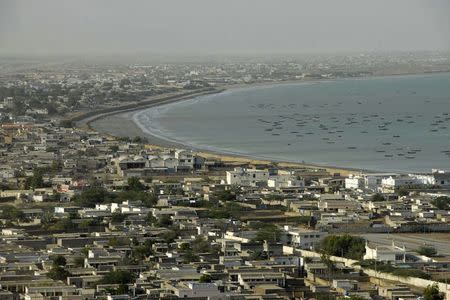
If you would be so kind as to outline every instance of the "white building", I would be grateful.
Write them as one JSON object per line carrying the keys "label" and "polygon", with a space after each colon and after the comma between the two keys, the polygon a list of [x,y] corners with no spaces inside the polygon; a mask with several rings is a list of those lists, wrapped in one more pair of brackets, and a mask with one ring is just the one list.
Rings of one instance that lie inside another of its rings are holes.
{"label": "white building", "polygon": [[399,175],[395,173],[365,173],[363,174],[352,174],[347,178],[345,180],[345,188],[350,189],[366,189],[376,191],[382,186],[382,181],[384,178],[395,177]]}
{"label": "white building", "polygon": [[349,178],[345,178],[345,188],[348,189],[360,189],[364,187],[364,178],[359,176],[354,175],[350,175],[350,177]]}
{"label": "white building", "polygon": [[381,186],[383,191],[393,191],[397,188],[404,186],[411,185],[423,184],[422,181],[416,178],[412,177],[408,175],[404,175],[402,176],[398,176],[394,177],[392,176],[385,178],[382,179]]}
{"label": "white building", "polygon": [[379,245],[370,245],[366,241],[366,252],[363,258],[365,260],[373,260],[392,263],[399,262],[406,262],[406,250],[404,246],[400,247],[396,246],[393,241],[391,246]]}
{"label": "white building", "polygon": [[185,282],[187,283],[180,283],[172,288],[174,294],[180,298],[203,298],[216,297],[220,295],[220,292],[217,285],[214,283]]}
{"label": "white building", "polygon": [[277,175],[273,176],[270,177],[267,182],[267,186],[273,188],[281,188],[298,187],[302,187],[306,186],[304,180],[299,178],[292,172],[283,171],[279,171]]}
{"label": "white building", "polygon": [[181,168],[185,168],[192,169],[194,168],[195,158],[192,152],[191,151],[183,150],[177,150],[175,153],[175,157],[178,161],[178,167]]}
{"label": "white building", "polygon": [[285,232],[282,236],[282,239],[285,244],[296,248],[307,249],[312,249],[321,242],[321,241],[327,234],[326,232],[316,231],[306,229],[302,228],[293,228],[289,225],[285,225],[284,228]]}
{"label": "white building", "polygon": [[236,168],[232,171],[226,171],[226,178],[227,184],[234,185],[247,186],[251,186],[266,185],[269,178],[269,171],[267,170],[250,169],[242,168]]}
{"label": "white building", "polygon": [[427,185],[433,185],[445,187],[449,187],[450,185],[450,172],[448,171],[433,169],[431,174],[411,174],[409,175],[422,183],[422,184]]}

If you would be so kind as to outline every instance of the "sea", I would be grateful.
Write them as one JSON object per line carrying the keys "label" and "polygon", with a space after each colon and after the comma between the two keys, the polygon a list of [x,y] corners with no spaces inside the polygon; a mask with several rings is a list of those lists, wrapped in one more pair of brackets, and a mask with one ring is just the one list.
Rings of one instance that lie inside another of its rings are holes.
{"label": "sea", "polygon": [[328,166],[344,167],[386,172],[428,172],[432,169],[450,169],[450,72],[418,75],[373,77],[278,84],[231,89],[221,93],[203,96],[162,106],[145,109],[132,114],[133,121],[146,133],[189,147],[279,161],[302,162]]}

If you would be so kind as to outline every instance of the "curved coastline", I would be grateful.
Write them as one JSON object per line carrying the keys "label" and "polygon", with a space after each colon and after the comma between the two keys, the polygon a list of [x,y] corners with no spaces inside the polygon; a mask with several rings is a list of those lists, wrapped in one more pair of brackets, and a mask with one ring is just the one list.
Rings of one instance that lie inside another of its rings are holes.
{"label": "curved coastline", "polygon": [[[149,108],[155,109],[156,111],[162,107],[168,107],[171,105],[175,105],[181,101],[192,101],[201,100],[204,95],[193,95],[189,97],[181,97],[167,102],[163,101],[149,105],[136,107],[130,110],[120,110],[104,115],[97,115],[94,119],[87,121],[88,125],[100,132],[105,132],[114,136],[139,136],[146,137],[151,144],[165,147],[190,149],[200,153],[206,153],[213,156],[221,157],[225,156],[230,157],[269,162],[284,163],[299,166],[319,167],[330,169],[351,171],[356,172],[360,171],[375,172],[375,171],[365,168],[338,166],[327,164],[302,162],[294,160],[284,160],[250,154],[243,152],[224,149],[212,146],[194,143],[168,136],[163,134],[158,126],[150,126],[141,124],[137,119],[139,115]],[[324,80],[316,80],[306,81],[302,80],[275,82],[268,82],[260,84],[240,85],[236,85],[224,86],[223,89],[214,93],[209,93],[208,98],[213,97],[211,94],[216,94],[231,93],[237,90],[248,89],[270,88],[271,86],[288,85],[307,85],[345,80],[359,80],[405,76],[428,76],[433,74],[427,73],[419,74],[408,74],[380,76],[371,76],[355,78],[348,78]],[[107,128],[115,124],[121,124],[120,128]]]}
{"label": "curved coastline", "polygon": [[82,120],[81,124],[87,125],[90,129],[107,134],[111,136],[120,137],[140,136],[146,138],[149,144],[162,147],[188,149],[199,153],[205,156],[216,157],[227,160],[242,161],[267,164],[276,163],[281,166],[298,167],[324,168],[334,173],[363,172],[376,172],[376,171],[363,168],[357,168],[316,163],[284,160],[271,157],[259,156],[237,151],[223,149],[212,146],[195,144],[169,137],[157,132],[157,129],[152,130],[145,127],[136,120],[136,116],[142,111],[152,108],[156,109],[170,105],[175,105],[182,101],[192,101],[206,96],[211,97],[217,94],[229,93],[244,89],[269,88],[273,86],[288,85],[309,85],[329,82],[346,79],[333,79],[331,80],[318,80],[302,81],[298,80],[278,82],[270,82],[247,85],[231,85],[222,87],[220,90],[199,95],[194,95],[187,97],[177,97],[168,102],[162,101],[143,106],[135,107],[131,109],[121,110],[117,110],[103,114],[98,114],[91,118]]}

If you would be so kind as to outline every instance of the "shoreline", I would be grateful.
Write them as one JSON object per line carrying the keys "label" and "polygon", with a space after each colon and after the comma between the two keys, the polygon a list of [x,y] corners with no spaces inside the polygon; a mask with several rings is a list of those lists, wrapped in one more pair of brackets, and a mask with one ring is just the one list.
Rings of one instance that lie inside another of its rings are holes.
{"label": "shoreline", "polygon": [[[281,167],[316,168],[320,168],[325,169],[332,174],[337,173],[343,174],[367,172],[373,173],[380,172],[363,168],[354,168],[303,162],[287,161],[261,157],[239,153],[234,153],[219,149],[209,149],[185,144],[181,141],[172,140],[169,138],[161,137],[148,131],[144,131],[132,118],[133,112],[149,108],[156,107],[191,99],[211,94],[221,93],[240,89],[264,87],[287,84],[314,84],[339,80],[349,80],[351,79],[360,80],[391,76],[395,77],[404,76],[432,75],[433,73],[426,73],[402,74],[364,76],[360,77],[329,79],[294,80],[265,82],[250,84],[240,84],[226,85],[216,88],[188,93],[172,95],[164,95],[135,104],[131,107],[115,107],[112,111],[96,113],[92,116],[81,118],[75,126],[80,127],[86,126],[92,130],[116,137],[134,137],[139,136],[147,139],[149,145],[155,147],[178,148],[191,150],[206,158],[216,158],[228,162],[259,164],[276,164]],[[95,121],[95,126],[91,125]]]}
{"label": "shoreline", "polygon": [[218,149],[207,149],[184,144],[180,141],[175,141],[160,137],[150,132],[145,132],[136,124],[132,118],[132,114],[137,111],[193,99],[198,97],[241,89],[260,87],[268,87],[276,85],[291,84],[316,84],[322,82],[327,82],[342,79],[315,79],[313,80],[294,80],[275,82],[267,82],[251,84],[245,84],[227,85],[211,90],[194,93],[172,95],[165,97],[160,97],[147,100],[138,104],[134,104],[133,107],[114,107],[112,111],[104,112],[93,112],[93,115],[81,118],[75,121],[77,127],[84,128],[113,137],[138,137],[147,138],[149,147],[157,147],[174,148],[192,150],[202,157],[219,159],[225,162],[240,164],[245,163],[257,165],[260,164],[267,165],[271,165],[275,164],[281,167],[290,168],[316,168],[325,169],[331,174],[336,174],[345,175],[350,173],[373,172],[377,171],[360,168],[343,167],[330,165],[325,165],[273,159],[242,154],[243,153],[233,153]]}

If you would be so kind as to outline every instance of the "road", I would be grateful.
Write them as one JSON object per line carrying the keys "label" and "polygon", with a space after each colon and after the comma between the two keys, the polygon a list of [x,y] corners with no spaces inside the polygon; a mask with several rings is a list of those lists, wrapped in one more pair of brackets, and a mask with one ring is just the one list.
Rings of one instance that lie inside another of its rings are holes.
{"label": "road", "polygon": [[436,249],[439,255],[446,256],[450,256],[450,233],[428,233],[420,234],[422,233],[400,234],[361,234],[360,236],[373,243],[383,245],[391,245],[393,240],[399,246],[404,244],[407,250],[411,251],[416,249],[425,244],[432,246]]}

